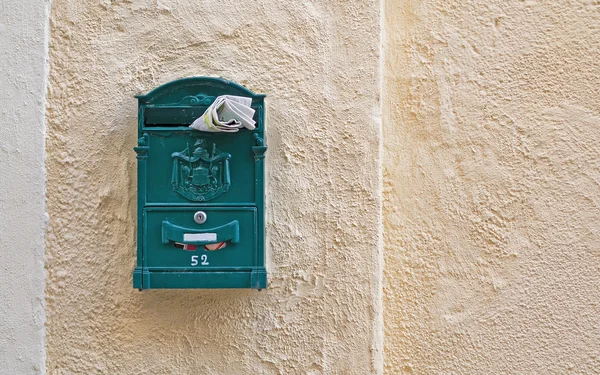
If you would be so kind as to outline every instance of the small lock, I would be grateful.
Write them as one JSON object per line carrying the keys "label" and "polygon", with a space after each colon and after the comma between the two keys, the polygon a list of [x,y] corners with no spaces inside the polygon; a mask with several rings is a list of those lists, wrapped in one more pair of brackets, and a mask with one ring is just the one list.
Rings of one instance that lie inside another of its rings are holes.
{"label": "small lock", "polygon": [[194,215],[194,221],[198,224],[202,224],[206,221],[207,217],[206,213],[202,211],[197,211]]}

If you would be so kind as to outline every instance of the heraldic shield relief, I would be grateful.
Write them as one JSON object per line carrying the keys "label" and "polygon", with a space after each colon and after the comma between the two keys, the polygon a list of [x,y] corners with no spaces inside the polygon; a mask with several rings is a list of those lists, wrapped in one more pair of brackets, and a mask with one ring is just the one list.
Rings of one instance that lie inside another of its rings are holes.
{"label": "heraldic shield relief", "polygon": [[210,152],[206,147],[206,141],[203,139],[197,139],[192,149],[189,144],[184,151],[172,153],[173,164],[172,177],[172,182],[173,190],[182,196],[189,200],[199,202],[208,201],[228,191],[230,184],[229,160],[232,158],[230,154],[219,151],[213,142]]}

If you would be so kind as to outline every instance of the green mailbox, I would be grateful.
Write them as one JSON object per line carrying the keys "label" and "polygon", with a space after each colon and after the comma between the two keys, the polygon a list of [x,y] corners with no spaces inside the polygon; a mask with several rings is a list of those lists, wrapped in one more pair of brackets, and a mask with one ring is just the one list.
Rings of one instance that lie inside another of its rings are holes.
{"label": "green mailbox", "polygon": [[[147,94],[138,96],[138,144],[135,148],[138,161],[138,180],[137,265],[133,273],[133,286],[138,289],[175,288],[265,288],[267,281],[264,248],[264,156],[266,149],[264,142],[264,95],[256,94],[240,85],[220,78],[204,77],[191,77],[170,82],[156,88]],[[253,130],[243,128],[233,133],[205,132],[192,129],[188,126],[202,115],[220,95],[232,95],[250,98],[256,124]]]}

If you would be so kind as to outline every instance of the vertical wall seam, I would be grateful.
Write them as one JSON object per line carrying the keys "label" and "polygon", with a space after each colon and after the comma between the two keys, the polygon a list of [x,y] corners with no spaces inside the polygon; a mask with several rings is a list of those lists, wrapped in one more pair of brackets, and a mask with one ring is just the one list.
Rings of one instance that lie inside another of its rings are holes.
{"label": "vertical wall seam", "polygon": [[42,99],[42,141],[43,145],[42,162],[42,177],[43,181],[42,190],[42,202],[44,213],[43,231],[44,235],[41,261],[43,273],[42,277],[43,297],[41,301],[42,308],[41,311],[42,328],[41,333],[42,339],[41,356],[40,361],[41,365],[40,374],[46,374],[47,355],[46,340],[46,281],[45,260],[46,240],[49,222],[49,218],[47,204],[47,177],[46,162],[47,156],[46,145],[47,125],[46,110],[49,86],[50,68],[50,45],[50,30],[51,0],[45,0],[43,44],[44,48],[43,86],[42,89],[43,94]]}
{"label": "vertical wall seam", "polygon": [[379,0],[379,23],[380,27],[379,38],[379,54],[377,83],[378,97],[378,114],[377,118],[378,154],[377,198],[379,202],[378,211],[377,254],[375,277],[376,291],[374,305],[375,312],[374,323],[375,369],[377,374],[383,374],[384,362],[384,348],[383,295],[383,273],[384,269],[383,244],[383,157],[384,153],[383,142],[383,80],[384,58],[384,45],[385,33],[384,16],[385,0]]}

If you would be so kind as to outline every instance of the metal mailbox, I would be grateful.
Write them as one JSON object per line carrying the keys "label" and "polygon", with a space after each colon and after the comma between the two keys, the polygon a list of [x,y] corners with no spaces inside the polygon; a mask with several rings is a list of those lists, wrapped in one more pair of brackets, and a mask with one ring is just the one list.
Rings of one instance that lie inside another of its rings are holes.
{"label": "metal mailbox", "polygon": [[[138,180],[137,265],[133,273],[133,286],[138,289],[175,288],[265,288],[267,281],[264,250],[264,159],[266,148],[264,141],[264,95],[256,94],[237,84],[220,78],[204,77],[191,77],[170,82],[158,87],[147,94],[138,96],[138,145],[135,149],[138,161]],[[197,131],[187,127],[196,119],[200,117],[219,95],[233,95],[253,98],[251,107],[256,110],[254,117],[257,126],[254,130],[242,129],[234,133],[213,133]]]}

